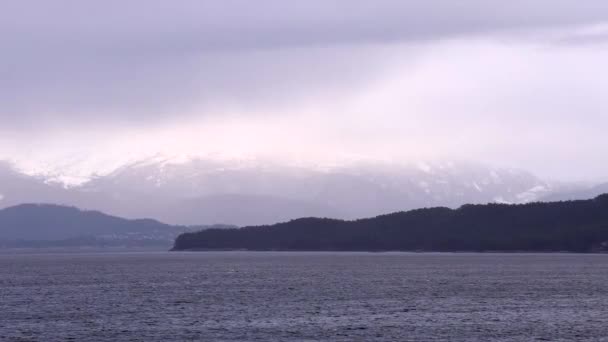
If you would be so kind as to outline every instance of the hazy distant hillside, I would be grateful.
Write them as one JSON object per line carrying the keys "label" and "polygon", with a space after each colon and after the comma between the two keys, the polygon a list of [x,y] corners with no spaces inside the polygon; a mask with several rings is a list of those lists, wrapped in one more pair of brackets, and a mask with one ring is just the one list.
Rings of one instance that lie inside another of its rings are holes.
{"label": "hazy distant hillside", "polygon": [[552,193],[542,197],[541,200],[544,201],[554,201],[577,200],[590,199],[605,193],[608,193],[608,183],[604,183],[602,184],[590,187],[586,187],[582,189],[560,192]]}
{"label": "hazy distant hillside", "polygon": [[283,250],[333,250],[386,251],[391,250],[414,251],[569,251],[577,252],[608,251],[608,194],[591,200],[567,202],[535,203],[515,205],[500,204],[466,205],[455,210],[442,207],[394,213],[373,218],[351,221],[315,218],[305,218],[268,226],[246,227],[238,229],[210,230],[182,234],[176,240],[174,250],[219,249]]}
{"label": "hazy distant hillside", "polygon": [[46,204],[24,204],[0,210],[0,245],[19,246],[40,245],[63,245],[67,246],[88,245],[167,245],[177,234],[189,230],[185,227],[171,226],[149,219],[129,220],[107,215],[97,211],[84,211],[71,207]]}
{"label": "hazy distant hillside", "polygon": [[65,189],[60,186],[52,186],[45,183],[43,179],[28,176],[20,173],[12,168],[10,164],[6,162],[0,161],[0,207],[5,207],[35,200],[37,202],[58,202],[63,198],[67,198]]}
{"label": "hazy distant hillside", "polygon": [[12,170],[8,164],[0,164],[0,208],[27,202],[43,202],[63,204],[101,211],[126,218],[149,217],[165,222],[184,225],[224,223],[241,225],[266,224],[307,216],[353,219],[378,215],[390,212],[436,206],[457,207],[465,203],[524,203],[540,199],[556,189],[526,171],[492,168],[470,163],[421,163],[397,164],[361,162],[329,167],[315,167],[270,163],[253,160],[226,160],[196,159],[176,161],[155,158],[126,165],[107,175],[98,176],[79,186],[65,188],[55,183],[24,175]]}

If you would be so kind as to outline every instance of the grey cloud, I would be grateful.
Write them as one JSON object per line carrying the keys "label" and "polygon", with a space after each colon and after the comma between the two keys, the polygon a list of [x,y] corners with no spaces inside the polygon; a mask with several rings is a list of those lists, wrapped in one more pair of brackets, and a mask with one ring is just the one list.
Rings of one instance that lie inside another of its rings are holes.
{"label": "grey cloud", "polygon": [[298,97],[309,97],[318,92],[330,92],[332,88],[368,77],[373,71],[377,53],[369,53],[363,49],[331,49],[319,49],[255,50],[238,53],[217,52],[201,54],[168,55],[115,53],[109,54],[97,54],[79,51],[68,55],[57,53],[47,53],[37,58],[20,58],[14,55],[0,81],[0,100],[3,104],[0,115],[6,124],[13,121],[44,125],[55,120],[66,119],[88,121],[92,119],[102,122],[109,120],[140,123],[141,119],[168,116],[177,119],[191,114],[192,110],[203,111],[207,108],[229,104],[244,108],[252,104],[263,105],[296,104]]}
{"label": "grey cloud", "polygon": [[70,1],[64,0],[36,1],[21,0],[6,2],[0,18],[0,30],[20,41],[42,39],[44,44],[66,43],[84,46],[113,46],[130,43],[151,47],[193,49],[238,48],[265,47],[275,45],[327,44],[343,42],[377,41],[399,39],[417,39],[467,33],[477,33],[500,29],[587,24],[606,20],[608,16],[608,3],[600,0],[585,1],[584,5],[575,0],[519,0],[503,1],[469,0],[454,1],[450,0],[412,1],[388,0],[320,0],[298,1],[266,0],[257,1],[239,0],[193,0],[171,1],[167,0],[103,1]]}
{"label": "grey cloud", "polygon": [[[37,156],[50,154],[52,141],[58,141],[57,155],[73,155],[72,145],[91,145],[84,155],[100,154],[104,149],[111,158],[129,149],[114,140],[132,141],[127,132],[132,124],[162,146],[183,139],[174,150],[183,150],[187,144],[198,146],[223,149],[232,142],[217,138],[227,134],[243,136],[251,126],[260,130],[246,139],[267,139],[257,150],[281,147],[290,151],[300,144],[307,148],[315,142],[322,151],[335,149],[373,154],[380,150],[428,150],[528,167],[561,177],[573,171],[575,160],[582,175],[602,176],[607,168],[598,151],[605,147],[602,129],[606,124],[603,63],[608,32],[601,24],[608,22],[608,2],[603,0],[419,0],[316,0],[298,1],[276,0],[129,0],[3,0],[0,6],[0,158],[34,151]],[[191,134],[197,138],[185,139],[179,131],[160,140],[155,134],[157,127],[189,126],[195,119],[240,110],[247,115],[266,116],[238,120],[237,130],[230,120]],[[564,156],[565,141],[549,157],[542,149],[557,143],[563,135],[579,142]],[[115,128],[90,137],[86,124]],[[281,118],[310,107],[314,115],[298,113],[281,122]],[[240,140],[234,150],[252,142]],[[59,125],[58,133],[49,131]],[[34,147],[26,147],[35,138]]]}
{"label": "grey cloud", "polygon": [[446,0],[418,1],[384,0],[371,1],[331,0],[290,1],[274,0],[251,1],[247,0],[181,0],[84,1],[62,0],[37,1],[29,0],[7,0],[0,5],[0,40],[3,45],[0,60],[0,118],[6,126],[13,122],[41,123],[68,118],[104,120],[104,116],[111,119],[138,120],[170,112],[183,112],[191,106],[232,98],[247,103],[247,99],[257,99],[262,89],[268,99],[280,100],[288,92],[305,93],[307,84],[319,87],[338,79],[347,84],[352,83],[353,69],[358,68],[358,73],[373,72],[374,63],[368,63],[365,56],[346,56],[331,50],[320,56],[315,52],[280,53],[272,55],[256,54],[259,50],[330,48],[344,44],[371,44],[401,41],[417,41],[507,30],[590,24],[608,19],[608,2],[602,1],[551,0],[528,1]]}

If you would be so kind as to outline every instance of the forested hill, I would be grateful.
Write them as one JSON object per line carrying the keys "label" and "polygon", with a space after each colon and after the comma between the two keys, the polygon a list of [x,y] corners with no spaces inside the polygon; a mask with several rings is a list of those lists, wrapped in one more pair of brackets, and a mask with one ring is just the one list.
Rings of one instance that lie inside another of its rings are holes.
{"label": "forested hill", "polygon": [[466,205],[454,210],[441,207],[400,212],[361,220],[349,221],[315,218],[305,218],[268,226],[246,227],[238,229],[213,229],[179,235],[175,242],[174,250],[238,249],[259,250],[300,250],[381,251],[395,250],[406,251],[560,251],[587,252],[608,250],[608,193],[590,200],[512,205],[500,204]]}

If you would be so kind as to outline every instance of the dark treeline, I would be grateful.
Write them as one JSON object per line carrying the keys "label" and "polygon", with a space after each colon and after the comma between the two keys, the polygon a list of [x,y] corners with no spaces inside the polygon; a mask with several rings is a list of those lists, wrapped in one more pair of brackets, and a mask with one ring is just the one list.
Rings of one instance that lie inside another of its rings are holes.
{"label": "dark treeline", "polygon": [[591,200],[513,205],[500,204],[466,205],[454,210],[447,208],[434,208],[413,210],[353,221],[313,218],[304,218],[269,226],[247,227],[236,229],[213,229],[179,235],[175,242],[174,250],[246,249],[251,250],[292,250],[379,251],[391,250],[410,251],[560,251],[587,252],[608,250],[608,193]]}

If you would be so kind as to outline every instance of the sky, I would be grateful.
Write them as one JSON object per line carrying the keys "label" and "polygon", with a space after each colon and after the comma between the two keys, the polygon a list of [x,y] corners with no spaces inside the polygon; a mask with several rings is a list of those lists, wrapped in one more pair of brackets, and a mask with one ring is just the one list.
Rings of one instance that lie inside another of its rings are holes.
{"label": "sky", "polygon": [[601,0],[422,0],[310,0],[304,1],[250,0],[0,0],[0,159],[8,159],[30,173],[53,168],[77,177],[106,172],[128,161],[159,153],[173,156],[196,155],[244,156],[321,163],[357,158],[390,161],[445,159],[467,160],[528,170],[542,177],[563,180],[608,180],[608,140],[605,136],[608,125],[608,67],[608,2]]}

